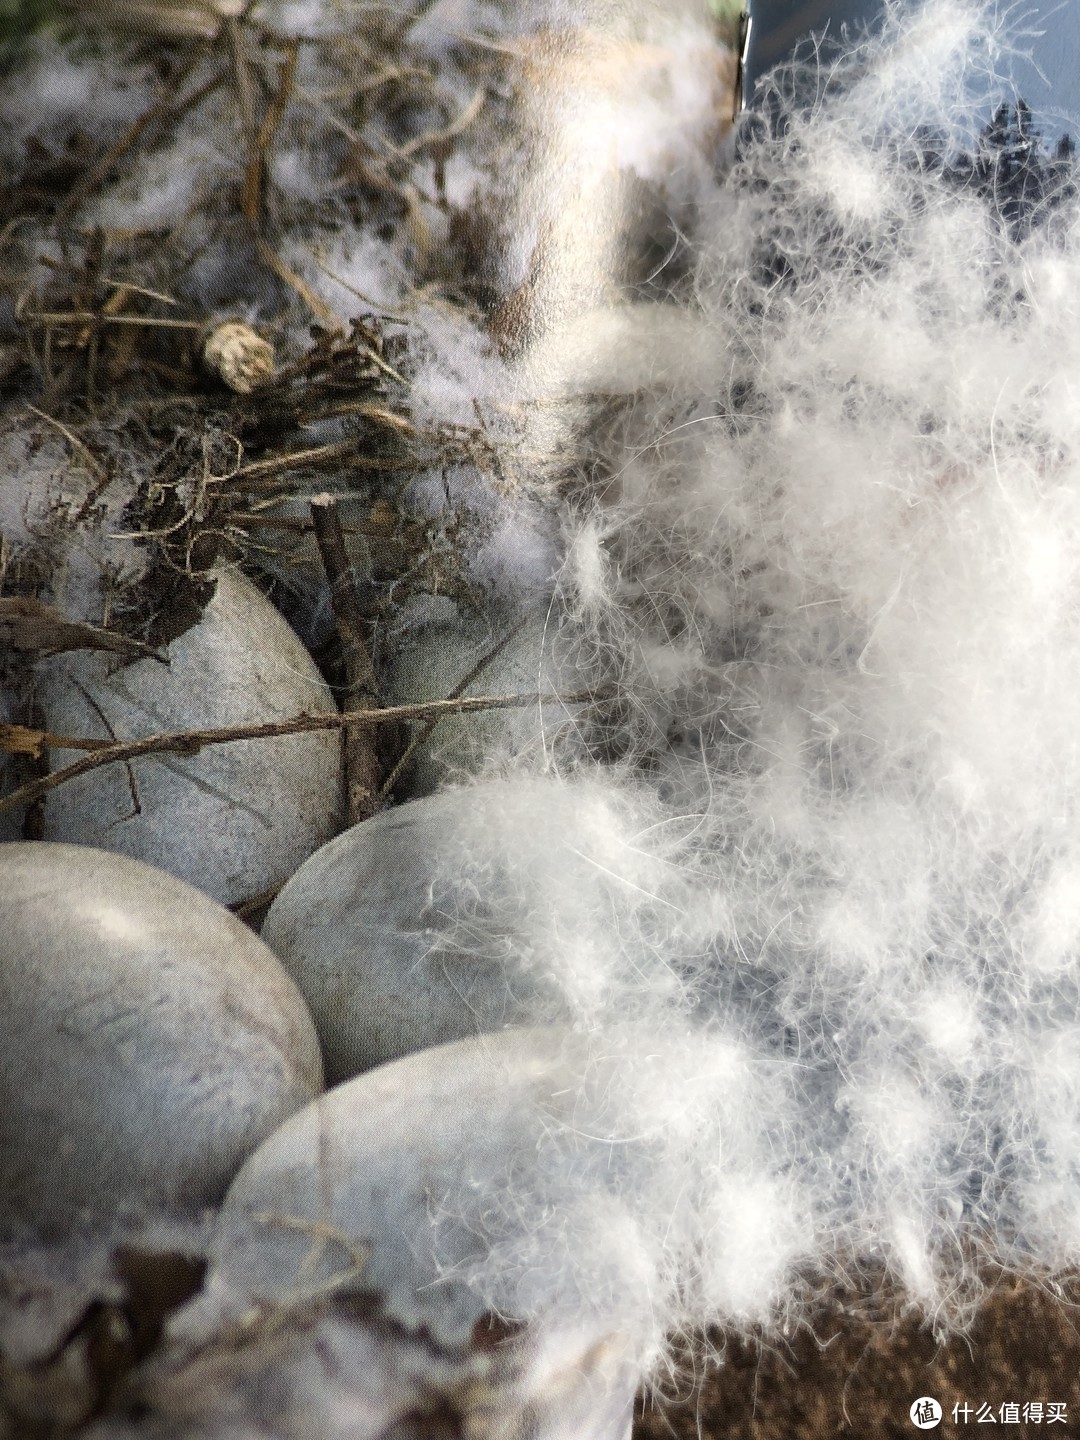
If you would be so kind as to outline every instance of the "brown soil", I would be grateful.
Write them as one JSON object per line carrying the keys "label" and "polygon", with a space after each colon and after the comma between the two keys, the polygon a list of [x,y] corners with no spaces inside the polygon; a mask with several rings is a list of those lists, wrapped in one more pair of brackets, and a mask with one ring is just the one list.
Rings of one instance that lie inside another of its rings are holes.
{"label": "brown soil", "polygon": [[[1066,1437],[1080,1435],[1080,1313],[1075,1292],[1062,1299],[1025,1281],[1007,1280],[999,1285],[984,1306],[969,1334],[939,1345],[917,1316],[909,1316],[886,1323],[835,1315],[778,1347],[729,1340],[721,1366],[711,1369],[690,1397],[643,1402],[633,1440],[814,1440],[837,1436],[911,1440],[919,1431],[909,1418],[910,1405],[920,1396],[936,1397],[944,1412],[941,1424],[928,1434],[957,1437],[991,1435]],[[1049,1421],[1051,1402],[1064,1407],[1064,1423]],[[1002,1407],[1011,1402],[1019,1406],[1019,1424]],[[1042,1402],[1042,1419],[1032,1407],[1024,1421],[1024,1407]]]}

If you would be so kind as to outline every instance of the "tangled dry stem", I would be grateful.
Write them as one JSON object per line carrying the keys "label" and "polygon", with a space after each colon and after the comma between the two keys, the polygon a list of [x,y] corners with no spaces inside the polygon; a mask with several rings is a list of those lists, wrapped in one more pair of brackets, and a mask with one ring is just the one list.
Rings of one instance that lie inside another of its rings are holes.
{"label": "tangled dry stem", "polygon": [[0,813],[30,805],[68,781],[103,767],[157,754],[193,755],[208,746],[320,731],[332,731],[443,718],[448,715],[556,704],[566,705],[585,704],[604,698],[591,689],[576,692],[543,694],[538,692],[452,698],[376,709],[367,708],[323,715],[300,714],[283,721],[162,733],[135,740],[112,743],[98,739],[62,737],[20,726],[0,726],[0,751],[37,754],[48,748],[87,751],[83,758],[0,798]]}

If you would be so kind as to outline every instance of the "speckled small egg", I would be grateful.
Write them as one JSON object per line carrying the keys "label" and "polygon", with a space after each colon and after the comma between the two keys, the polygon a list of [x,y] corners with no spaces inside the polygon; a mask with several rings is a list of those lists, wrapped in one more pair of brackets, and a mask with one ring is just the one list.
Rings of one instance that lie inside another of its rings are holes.
{"label": "speckled small egg", "polygon": [[242,1161],[279,1124],[321,1091],[322,1075],[317,1039],[301,997],[270,951],[242,923],[195,888],[138,861],[87,847],[19,842],[0,845],[0,1235],[28,1232],[51,1236],[166,1211],[189,1212],[219,1200]]}
{"label": "speckled small egg", "polygon": [[[98,846],[144,860],[186,880],[227,905],[243,901],[279,885],[336,830],[340,811],[341,740],[336,730],[210,745],[191,755],[163,753],[96,770],[60,786],[47,797],[46,839]],[[263,594],[237,571],[223,571],[200,621],[167,647],[168,667],[148,659],[123,664],[115,657],[84,651],[62,655],[39,666],[38,702],[52,733],[76,737],[133,739],[165,732],[235,726],[282,720],[304,713],[331,713],[335,708],[330,692],[296,635]],[[57,750],[53,768],[75,756]]]}
{"label": "speckled small egg", "polygon": [[334,1083],[415,1050],[541,1018],[555,1001],[542,980],[530,972],[512,945],[498,959],[464,951],[445,935],[453,910],[454,895],[442,894],[441,863],[457,843],[456,832],[463,808],[490,803],[487,794],[465,789],[428,797],[382,813],[348,830],[313,855],[288,882],[271,907],[260,933],[304,993],[320,1036],[329,1080]]}

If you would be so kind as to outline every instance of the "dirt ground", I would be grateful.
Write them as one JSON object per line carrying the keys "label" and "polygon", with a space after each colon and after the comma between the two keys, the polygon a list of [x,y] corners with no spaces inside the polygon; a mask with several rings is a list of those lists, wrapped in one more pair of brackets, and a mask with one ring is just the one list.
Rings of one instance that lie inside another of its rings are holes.
{"label": "dirt ground", "polygon": [[[722,1367],[710,1370],[695,1394],[672,1401],[645,1403],[634,1430],[634,1440],[821,1440],[825,1437],[910,1437],[918,1432],[908,1413],[913,1402],[923,1396],[935,1397],[944,1412],[936,1433],[960,1437],[984,1434],[1080,1436],[1080,1313],[1075,1286],[1061,1299],[1027,1282],[1003,1280],[981,1311],[969,1335],[939,1346],[917,1316],[873,1324],[839,1315],[818,1325],[816,1337],[803,1332],[784,1349],[729,1342]],[[995,1432],[975,1429],[993,1423]]]}

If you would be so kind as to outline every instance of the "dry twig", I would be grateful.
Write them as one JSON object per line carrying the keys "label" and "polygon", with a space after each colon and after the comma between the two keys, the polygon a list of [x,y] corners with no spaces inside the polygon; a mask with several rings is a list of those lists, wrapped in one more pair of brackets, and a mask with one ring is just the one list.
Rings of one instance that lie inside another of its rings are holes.
{"label": "dry twig", "polygon": [[27,312],[24,318],[46,325],[97,325],[102,324],[134,326],[144,328],[198,331],[204,328],[202,322],[174,319],[163,317],[108,313],[104,311],[83,311]]}
{"label": "dry twig", "polygon": [[[328,492],[311,497],[310,509],[316,542],[330,589],[331,606],[342,646],[348,707],[362,711],[375,708],[378,702],[377,681],[368,646],[365,621],[353,583],[351,567],[335,499]],[[346,823],[350,826],[370,817],[379,807],[381,770],[374,733],[367,728],[357,726],[344,730],[344,764],[346,795]]]}
{"label": "dry twig", "polygon": [[[147,756],[168,753],[191,757],[207,746],[311,732],[340,730],[352,726],[371,726],[424,720],[437,715],[550,704],[582,704],[611,697],[591,691],[580,691],[567,694],[539,692],[456,698],[409,705],[314,715],[305,712],[281,721],[164,733],[114,744],[97,739],[68,738],[18,727],[20,744],[29,744],[34,736],[43,748],[77,750],[88,752],[79,760],[39,780],[30,782],[0,799],[0,813],[28,805],[68,781],[105,766]],[[4,729],[0,729],[0,749],[7,749]]]}
{"label": "dry twig", "polygon": [[[298,44],[295,40],[285,46],[285,57],[279,71],[278,85],[270,100],[261,123],[252,136],[251,151],[245,171],[241,197],[241,211],[254,228],[259,228],[262,218],[267,156],[275,134],[287,109],[294,81],[298,54]],[[234,40],[237,77],[247,76],[246,66],[240,49],[238,29],[234,23],[229,35]],[[253,107],[249,98],[245,111],[245,122],[254,123]]]}
{"label": "dry twig", "polygon": [[299,296],[311,312],[322,324],[335,331],[343,330],[340,319],[334,310],[312,291],[305,281],[290,268],[264,239],[256,237],[256,248],[260,257],[270,270]]}
{"label": "dry twig", "polygon": [[199,104],[221,84],[227,72],[222,69],[178,103],[175,97],[203,59],[207,49],[201,45],[195,51],[176,77],[169,82],[160,98],[137,118],[124,134],[84,173],[73,187],[56,213],[54,223],[59,227],[68,219],[78,205],[102,183],[117,164],[140,139],[144,133],[154,122],[167,118],[174,123],[188,110]]}

